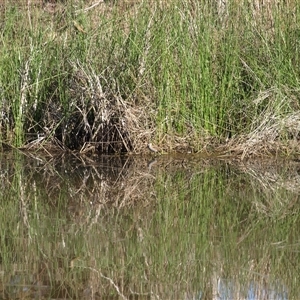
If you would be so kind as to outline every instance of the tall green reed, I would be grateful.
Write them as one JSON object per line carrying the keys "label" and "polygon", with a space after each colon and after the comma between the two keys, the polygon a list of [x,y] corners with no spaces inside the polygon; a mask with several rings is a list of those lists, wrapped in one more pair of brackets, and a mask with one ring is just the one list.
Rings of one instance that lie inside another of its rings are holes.
{"label": "tall green reed", "polygon": [[[263,12],[258,11],[256,15],[245,4],[234,2],[228,6],[227,16],[222,19],[213,5],[176,2],[176,4],[156,13],[157,20],[152,30],[153,38],[153,47],[158,50],[152,52],[152,61],[157,61],[157,67],[152,68],[151,78],[158,91],[157,99],[158,103],[158,128],[161,136],[164,132],[187,133],[188,124],[198,130],[203,129],[211,135],[223,136],[228,134],[233,135],[247,132],[256,116],[262,112],[266,103],[256,106],[253,101],[258,97],[260,92],[272,87],[292,87],[298,80],[298,72],[292,62],[298,57],[293,55],[293,45],[297,39],[290,37],[295,35],[296,31],[284,25],[283,19],[289,12],[289,7],[282,7],[278,10],[271,6],[272,21],[264,19]],[[267,103],[276,107],[279,99],[272,99],[273,103]]]}
{"label": "tall green reed", "polygon": [[[270,105],[280,116],[298,108],[298,101],[289,99],[282,107],[282,96],[297,98],[297,88],[299,80],[298,59],[298,31],[299,10],[296,2],[294,11],[288,6],[271,6],[267,16],[264,11],[254,12],[253,7],[247,2],[234,1],[227,5],[226,12],[222,16],[214,4],[174,0],[168,5],[153,1],[140,3],[131,10],[122,10],[117,3],[103,3],[104,13],[93,14],[93,10],[85,11],[84,1],[75,6],[70,2],[66,3],[62,14],[48,15],[37,9],[31,9],[30,18],[22,10],[11,6],[3,15],[5,20],[2,40],[0,77],[2,122],[1,139],[13,140],[17,147],[25,141],[25,133],[43,131],[45,126],[54,131],[60,126],[60,135],[75,114],[74,102],[70,93],[74,71],[72,64],[79,63],[88,76],[90,71],[97,74],[103,88],[119,95],[134,106],[140,104],[142,99],[148,99],[154,108],[148,118],[156,124],[154,130],[158,142],[162,142],[165,135],[187,137],[192,134],[196,148],[202,147],[200,137],[204,135],[222,137],[246,133],[253,129],[252,124]],[[274,88],[278,90],[277,96],[255,102],[263,92]],[[80,25],[84,31],[76,29]]]}

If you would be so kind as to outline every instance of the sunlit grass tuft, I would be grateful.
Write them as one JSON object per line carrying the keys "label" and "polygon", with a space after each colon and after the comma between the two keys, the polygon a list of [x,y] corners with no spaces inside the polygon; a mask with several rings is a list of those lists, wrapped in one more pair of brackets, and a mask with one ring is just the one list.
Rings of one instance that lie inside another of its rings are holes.
{"label": "sunlit grass tuft", "polygon": [[[251,5],[245,1],[233,1],[220,8],[216,3],[185,2],[175,0],[169,5],[158,2],[117,3],[108,1],[93,3],[82,1],[56,3],[51,10],[38,4],[14,6],[9,4],[1,11],[2,23],[2,46],[0,52],[1,141],[18,147],[30,142],[29,136],[50,134],[59,140],[65,148],[80,150],[94,149],[103,152],[143,152],[149,142],[153,142],[166,151],[175,150],[183,144],[194,151],[202,150],[209,138],[222,142],[231,138],[252,133],[258,119],[262,118],[267,107],[276,112],[276,117],[285,117],[299,109],[298,96],[299,74],[298,35],[299,11],[297,3],[276,6],[270,3],[262,7]],[[271,88],[276,90],[276,97],[267,97],[262,101],[256,101],[262,93],[267,93]]]}

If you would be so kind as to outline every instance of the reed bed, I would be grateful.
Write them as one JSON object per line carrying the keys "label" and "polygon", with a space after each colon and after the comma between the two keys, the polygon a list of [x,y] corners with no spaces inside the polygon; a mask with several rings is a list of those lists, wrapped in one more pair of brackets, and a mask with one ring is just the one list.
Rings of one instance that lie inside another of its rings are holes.
{"label": "reed bed", "polygon": [[144,153],[149,143],[155,144],[161,152],[215,152],[246,157],[265,154],[295,155],[298,151],[299,87],[299,4],[295,1],[280,3],[269,1],[228,1],[205,3],[194,1],[171,0],[166,3],[162,1],[68,1],[5,1],[1,4],[0,95],[0,139],[2,146],[21,147],[32,149],[69,150],[84,153]]}

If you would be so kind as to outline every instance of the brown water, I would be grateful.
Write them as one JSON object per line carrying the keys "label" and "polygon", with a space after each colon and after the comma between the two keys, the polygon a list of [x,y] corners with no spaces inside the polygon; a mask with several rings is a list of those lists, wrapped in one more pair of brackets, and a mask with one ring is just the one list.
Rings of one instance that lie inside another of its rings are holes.
{"label": "brown water", "polygon": [[0,154],[0,268],[1,280],[0,299],[219,299],[297,299],[300,294],[299,286],[299,216],[300,166],[296,163],[283,161],[243,162],[208,160],[193,156],[111,157],[46,156],[11,152]]}

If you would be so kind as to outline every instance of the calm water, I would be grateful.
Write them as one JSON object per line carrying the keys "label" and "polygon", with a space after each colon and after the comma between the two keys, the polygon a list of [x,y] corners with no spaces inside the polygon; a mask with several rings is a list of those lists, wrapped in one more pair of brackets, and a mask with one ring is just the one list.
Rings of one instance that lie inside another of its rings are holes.
{"label": "calm water", "polygon": [[299,299],[300,265],[300,222],[299,218],[300,164],[288,162],[268,161],[239,163],[232,161],[207,160],[194,157],[101,157],[83,158],[73,156],[45,157],[36,154],[2,153],[0,157],[0,276],[1,281],[0,299],[182,299],[186,300],[211,299]]}

